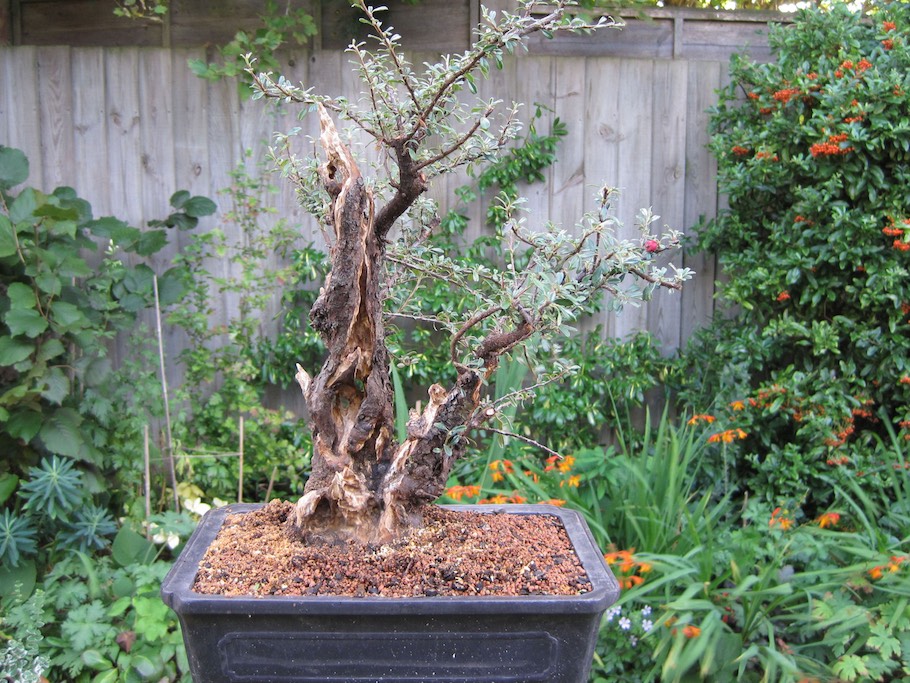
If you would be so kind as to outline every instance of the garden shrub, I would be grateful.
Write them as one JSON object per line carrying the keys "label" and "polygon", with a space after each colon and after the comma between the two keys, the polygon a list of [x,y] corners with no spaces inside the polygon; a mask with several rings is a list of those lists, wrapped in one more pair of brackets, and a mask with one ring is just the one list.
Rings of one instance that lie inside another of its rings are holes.
{"label": "garden shrub", "polygon": [[[0,616],[0,678],[25,681],[52,680],[174,680],[186,669],[177,622],[157,596],[159,580],[169,567],[170,547],[156,547],[143,536],[144,507],[141,500],[143,428],[159,415],[160,389],[143,347],[120,368],[109,357],[109,345],[119,334],[135,331],[140,311],[154,304],[156,274],[145,261],[167,245],[169,231],[190,229],[216,208],[211,200],[181,191],[171,196],[172,212],[143,231],[112,217],[94,218],[90,204],[66,186],[47,193],[23,185],[28,178],[28,160],[21,151],[0,145]],[[178,301],[184,292],[179,267],[157,274],[158,299],[164,306]],[[159,525],[188,533],[186,517],[159,519]]]}
{"label": "garden shrub", "polygon": [[701,413],[716,396],[718,462],[715,481],[735,476],[743,489],[769,499],[804,500],[810,516],[831,498],[826,476],[856,477],[889,456],[875,447],[889,426],[910,438],[910,211],[906,193],[910,169],[910,6],[900,3],[877,5],[866,18],[840,4],[801,12],[792,25],[773,27],[769,38],[777,60],[765,65],[734,57],[729,81],[711,115],[711,148],[717,159],[720,186],[730,206],[699,232],[699,247],[718,253],[725,276],[720,295],[731,311],[702,334],[686,356],[687,374],[693,381],[683,392]]}
{"label": "garden shrub", "polygon": [[[235,501],[238,493],[240,418],[244,418],[244,471],[243,494],[244,500],[264,500],[268,495],[295,495],[301,493],[311,450],[309,432],[301,418],[282,408],[266,407],[264,398],[267,382],[277,371],[271,360],[267,310],[283,282],[308,277],[307,250],[294,249],[298,231],[283,219],[276,218],[268,200],[276,191],[264,172],[250,173],[242,162],[231,171],[231,185],[222,192],[231,202],[213,230],[192,234],[176,259],[185,295],[167,309],[167,322],[184,333],[187,341],[179,357],[185,375],[175,394],[174,446],[181,478],[198,486],[206,496]],[[299,344],[291,346],[302,354],[293,359],[281,356],[288,365],[281,372],[293,371],[295,362],[304,362],[320,349],[303,349]],[[221,275],[211,265],[228,260],[233,267],[231,274]],[[218,310],[216,302],[231,302],[226,314]],[[230,234],[229,225],[243,237],[239,240]]]}

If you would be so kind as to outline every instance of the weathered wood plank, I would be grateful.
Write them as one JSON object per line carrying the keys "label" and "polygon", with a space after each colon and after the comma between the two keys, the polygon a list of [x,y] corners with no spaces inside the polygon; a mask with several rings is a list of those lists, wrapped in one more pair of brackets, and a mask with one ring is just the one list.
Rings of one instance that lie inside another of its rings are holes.
{"label": "weathered wood plank", "polygon": [[136,226],[143,224],[142,204],[141,129],[142,124],[139,95],[139,49],[122,48],[107,51],[105,57],[106,108],[110,142],[108,149],[110,192],[110,210],[112,214]]}
{"label": "weathered wood plank", "polygon": [[567,126],[568,136],[561,139],[557,151],[557,159],[553,166],[550,184],[550,219],[571,231],[586,209],[592,208],[593,180],[585,178],[585,163],[588,139],[592,133],[585,119],[586,59],[578,57],[553,59],[554,114]]}
{"label": "weathered wood plank", "polygon": [[604,29],[587,35],[581,34],[560,33],[552,39],[547,39],[539,35],[532,36],[529,41],[529,51],[533,54],[544,54],[558,56],[577,56],[656,59],[669,59],[673,57],[674,35],[674,22],[670,19],[642,19],[628,18],[623,27]]}
{"label": "weathered wood plank", "polygon": [[74,172],[68,183],[73,184],[80,196],[89,197],[96,215],[102,215],[110,212],[109,182],[92,182],[92,178],[107,177],[109,166],[108,148],[109,140],[106,114],[104,52],[103,48],[73,48],[71,60],[73,79],[73,88]]}
{"label": "weathered wood plank", "polygon": [[196,0],[172,0],[169,4],[171,46],[177,47],[193,47],[208,43],[216,45],[223,45],[231,41],[239,30],[254,32],[263,25],[259,17],[264,11],[264,0],[220,0],[219,2],[201,3]]}
{"label": "weathered wood plank", "polygon": [[[655,232],[663,230],[665,225],[679,230],[685,228],[686,108],[680,104],[686,102],[689,65],[684,60],[655,62],[652,90],[654,95],[654,116],[652,130],[652,151],[651,164],[652,186],[652,205],[661,218],[655,227]],[[660,340],[662,349],[667,353],[672,353],[680,346],[681,324],[681,297],[676,293],[661,289],[647,308],[647,328]]]}
{"label": "weathered wood plank", "polygon": [[[709,138],[707,130],[708,118],[707,108],[716,102],[715,90],[720,86],[721,66],[716,63],[706,63],[689,70],[687,116],[685,225],[691,228],[703,218],[709,219],[717,214],[716,163],[706,149]],[[687,284],[682,293],[682,307],[685,313],[682,319],[681,333],[682,341],[688,340],[697,329],[709,321],[713,312],[715,268],[714,259],[711,255],[686,252],[683,257],[683,265],[695,270],[695,278]]]}
{"label": "weathered wood plank", "polygon": [[38,84],[39,80],[37,49],[32,47],[10,49],[5,54],[6,77],[0,87],[2,87],[7,101],[7,145],[23,151],[30,160],[30,174],[28,182],[34,187],[45,188],[42,155],[43,137],[52,133],[41,125]]}
{"label": "weathered wood plank", "polygon": [[[172,143],[174,122],[173,91],[170,78],[172,71],[170,50],[159,48],[141,51],[139,66],[141,174],[141,202],[144,221],[161,218],[167,215],[171,209],[168,200],[172,193],[177,190],[175,179],[175,162],[174,147]],[[170,247],[161,253],[157,260],[164,264],[177,253],[176,235],[172,234]]]}
{"label": "weathered wood plank", "polygon": [[[624,227],[619,234],[621,238],[637,241],[641,240],[637,217],[641,208],[653,206],[651,185],[652,129],[654,118],[653,91],[648,85],[653,81],[654,62],[650,60],[637,60],[625,59],[620,62],[620,85],[618,144],[618,179],[620,192],[616,202],[618,215]],[[637,330],[646,328],[648,311],[643,306],[628,306],[615,318],[614,337],[625,338]]]}
{"label": "weathered wood plank", "polygon": [[39,103],[42,127],[47,133],[43,136],[42,159],[44,167],[44,181],[48,190],[69,183],[74,174],[73,161],[74,156],[72,118],[72,79],[70,63],[70,48],[62,45],[57,47],[43,47],[38,49]]}
{"label": "weathered wood plank", "polygon": [[[403,45],[412,50],[450,53],[464,51],[469,45],[470,34],[471,0],[423,0],[417,5],[397,0],[390,0],[381,4],[389,9],[376,15],[384,25],[393,27],[396,33],[402,36]],[[323,49],[344,49],[354,41],[366,41],[369,34],[368,27],[359,22],[359,14],[349,3],[337,2],[323,2],[321,14],[320,41]]]}
{"label": "weathered wood plank", "polygon": [[162,23],[120,18],[113,15],[113,4],[96,0],[49,0],[33,1],[19,0],[19,41],[23,44],[33,45],[108,46],[160,46],[162,42]]}
{"label": "weathered wood plank", "polygon": [[[534,126],[538,135],[544,136],[549,134],[554,117],[554,103],[553,62],[552,57],[540,55],[520,56],[515,70],[522,75],[516,79],[517,90],[509,94],[509,98],[524,104],[523,108],[519,110],[519,117],[524,125],[523,132],[530,133],[530,126]],[[533,229],[542,229],[550,219],[550,192],[553,171],[552,166],[544,170],[545,180],[532,183],[521,183],[518,190],[527,200],[525,206],[528,228]],[[534,115],[539,104],[541,117],[535,120]],[[507,100],[506,105],[512,104]]]}
{"label": "weathered wood plank", "polygon": [[[601,185],[616,186],[620,183],[618,147],[620,135],[620,121],[621,91],[620,64],[619,60],[607,60],[589,57],[586,68],[585,103],[586,125],[585,130],[586,154],[584,158],[584,185],[593,194]],[[605,335],[614,335],[613,315],[603,315],[596,321],[604,326]]]}

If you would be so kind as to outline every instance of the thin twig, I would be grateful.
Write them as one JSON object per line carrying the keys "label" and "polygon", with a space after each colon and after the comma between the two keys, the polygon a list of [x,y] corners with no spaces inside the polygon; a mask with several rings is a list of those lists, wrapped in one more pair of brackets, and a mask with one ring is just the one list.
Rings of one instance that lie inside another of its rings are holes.
{"label": "thin twig", "polygon": [[564,458],[561,454],[533,439],[513,432],[492,427],[487,425],[483,425],[476,428],[489,431],[508,437],[515,438],[538,448],[550,454],[559,458]]}

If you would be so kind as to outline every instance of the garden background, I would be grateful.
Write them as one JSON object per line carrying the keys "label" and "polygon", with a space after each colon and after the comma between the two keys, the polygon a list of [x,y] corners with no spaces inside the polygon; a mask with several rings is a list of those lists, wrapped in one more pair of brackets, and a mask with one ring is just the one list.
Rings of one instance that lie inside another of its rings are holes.
{"label": "garden background", "polygon": [[[556,354],[583,369],[577,377],[547,387],[517,415],[515,429],[560,451],[557,459],[514,439],[478,434],[478,454],[455,470],[449,500],[548,500],[583,510],[627,591],[605,622],[593,674],[603,680],[892,680],[910,667],[910,595],[906,582],[910,503],[905,453],[910,391],[906,199],[908,140],[906,9],[882,6],[864,23],[841,7],[800,19],[799,30],[778,32],[776,60],[768,46],[768,21],[793,22],[793,16],[680,9],[630,13],[624,31],[535,42],[477,85],[481,95],[526,102],[527,136],[503,162],[432,190],[442,204],[437,247],[472,264],[496,262],[496,192],[527,195],[530,220],[570,224],[594,203],[601,181],[620,189],[614,201],[627,238],[636,239],[635,214],[650,205],[666,224],[690,233],[680,263],[697,273],[680,296],[660,292],[645,307],[615,312],[595,301],[579,335],[562,341]],[[312,136],[315,122],[250,98],[236,79],[199,78],[217,75],[218,50],[257,10],[244,2],[217,16],[175,1],[163,22],[116,23],[107,3],[13,0],[0,10],[0,32],[13,46],[0,47],[0,144],[22,150],[30,162],[6,149],[1,157],[3,288],[0,521],[4,585],[2,666],[25,680],[179,680],[186,670],[177,624],[157,597],[157,584],[199,512],[220,499],[260,500],[299,493],[309,448],[296,391],[288,391],[296,360],[314,366],[321,349],[302,321],[323,267],[320,229],[304,214],[286,181],[265,171],[265,140],[296,125]],[[357,26],[339,4],[322,2],[277,27],[305,41],[277,52],[283,74],[326,92],[357,96],[342,49]],[[417,63],[466,46],[478,3],[393,3],[389,15]],[[444,373],[445,353],[430,330],[403,323],[397,333],[398,387],[413,398]],[[519,364],[505,364],[492,384],[497,396],[531,382]],[[429,312],[460,306],[445,287],[421,291]],[[735,51],[768,66],[729,61]]]}

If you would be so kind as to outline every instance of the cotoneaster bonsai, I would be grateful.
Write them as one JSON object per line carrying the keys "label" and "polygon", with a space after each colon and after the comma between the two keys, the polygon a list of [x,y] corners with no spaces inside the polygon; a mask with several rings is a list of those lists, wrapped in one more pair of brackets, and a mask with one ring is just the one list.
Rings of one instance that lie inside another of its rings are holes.
{"label": "cotoneaster bonsai", "polygon": [[[307,209],[324,225],[332,268],[310,312],[310,321],[325,343],[328,357],[315,375],[298,366],[296,378],[304,394],[313,439],[312,472],[287,524],[298,541],[362,547],[364,553],[407,536],[423,524],[426,510],[445,490],[454,462],[466,452],[474,429],[508,430],[499,420],[506,402],[488,399],[485,384],[506,354],[532,364],[537,339],[565,334],[591,298],[605,293],[614,309],[648,299],[656,288],[678,289],[690,272],[657,264],[656,255],[679,244],[677,232],[651,233],[656,216],[643,209],[636,239],[621,239],[611,208],[612,189],[600,190],[598,209],[582,217],[572,233],[551,225],[527,229],[517,200],[502,207],[508,219],[500,234],[508,259],[499,269],[475,268],[467,273],[422,241],[438,224],[437,205],[425,195],[434,179],[460,167],[489,162],[519,133],[517,104],[497,115],[499,101],[477,101],[475,83],[534,32],[585,31],[617,25],[609,16],[592,23],[571,14],[573,0],[545,4],[519,0],[515,13],[483,11],[472,49],[416,69],[403,56],[398,37],[363,0],[356,1],[374,42],[349,47],[363,90],[358,102],[322,95],[250,67],[256,97],[277,98],[319,115],[321,153],[299,158],[290,152],[290,136],[273,153]],[[416,599],[316,598],[277,599],[261,610],[256,600],[190,595],[198,562],[227,513],[220,511],[213,529],[197,531],[166,582],[162,593],[181,618],[195,680],[503,680],[580,681],[586,676],[600,613],[616,598],[615,585],[595,587],[596,601],[568,606],[568,613],[589,613],[583,624],[558,637],[552,630],[565,616],[548,597],[519,607],[514,598],[476,598],[471,607],[444,601],[426,612]],[[393,388],[384,328],[391,304],[406,312],[407,296],[395,301],[404,277],[438,277],[470,294],[476,306],[461,320],[441,316],[432,323],[450,333],[449,353],[457,375],[452,385],[433,384],[421,410],[411,410],[405,440],[396,440]],[[604,565],[578,515],[549,508],[565,524],[581,560]],[[372,641],[383,656],[349,659],[348,645],[369,650]],[[504,641],[474,620],[477,614],[491,616],[496,628],[510,635]],[[237,630],[238,614],[251,619],[256,613],[255,637]],[[536,377],[537,385],[567,372],[559,365]],[[373,155],[370,174],[355,153],[359,147]],[[395,632],[407,645],[390,646],[385,634]],[[194,623],[198,615],[213,615],[218,625]],[[534,392],[527,390],[508,395],[506,401],[520,401]],[[560,657],[582,661],[566,666],[553,663]],[[353,636],[347,635],[352,615],[359,615]]]}

